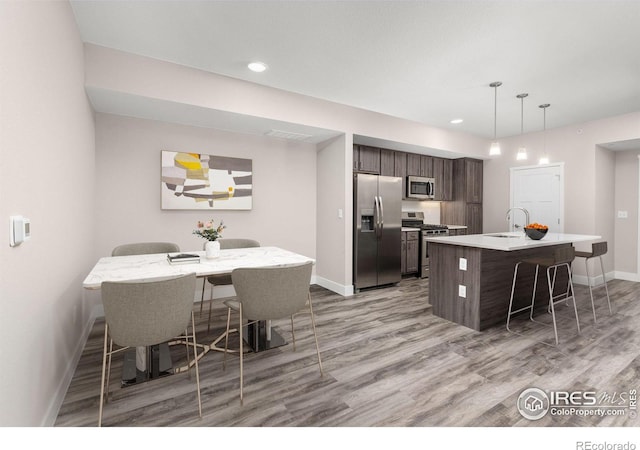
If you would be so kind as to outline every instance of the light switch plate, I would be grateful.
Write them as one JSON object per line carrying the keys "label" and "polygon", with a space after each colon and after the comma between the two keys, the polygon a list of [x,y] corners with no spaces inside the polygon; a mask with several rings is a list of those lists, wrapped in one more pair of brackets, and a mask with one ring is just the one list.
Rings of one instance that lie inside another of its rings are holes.
{"label": "light switch plate", "polygon": [[459,270],[466,271],[467,269],[467,259],[465,258],[459,258]]}
{"label": "light switch plate", "polygon": [[466,286],[464,285],[459,285],[459,297],[466,298]]}

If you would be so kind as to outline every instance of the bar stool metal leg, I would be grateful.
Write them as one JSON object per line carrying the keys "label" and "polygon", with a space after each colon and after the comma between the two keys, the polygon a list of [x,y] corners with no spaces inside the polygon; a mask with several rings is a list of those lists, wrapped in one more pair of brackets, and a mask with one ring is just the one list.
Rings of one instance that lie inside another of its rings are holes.
{"label": "bar stool metal leg", "polygon": [[603,281],[605,289],[610,314],[613,314],[610,301],[606,279],[606,275],[605,275],[602,257],[600,254],[599,258],[603,277]]}
{"label": "bar stool metal leg", "polygon": [[592,285],[591,278],[589,271],[589,263],[588,265],[589,258],[585,258],[586,275],[587,277],[588,286],[589,290],[593,316],[594,320],[594,323],[597,323],[594,300],[593,295]]}

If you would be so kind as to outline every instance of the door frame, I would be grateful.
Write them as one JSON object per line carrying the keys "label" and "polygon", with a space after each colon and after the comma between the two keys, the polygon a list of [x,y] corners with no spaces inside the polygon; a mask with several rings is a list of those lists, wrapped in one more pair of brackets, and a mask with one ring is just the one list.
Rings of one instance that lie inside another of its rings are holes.
{"label": "door frame", "polygon": [[[513,207],[514,195],[514,176],[516,171],[538,169],[554,167],[559,168],[560,176],[559,208],[560,228],[559,232],[563,233],[564,231],[565,218],[564,197],[564,178],[565,180],[564,162],[549,163],[551,164],[540,165],[518,166],[510,168],[510,173],[509,208]],[[639,253],[638,259],[640,265],[640,251]],[[639,235],[640,233],[640,226],[639,228]]]}

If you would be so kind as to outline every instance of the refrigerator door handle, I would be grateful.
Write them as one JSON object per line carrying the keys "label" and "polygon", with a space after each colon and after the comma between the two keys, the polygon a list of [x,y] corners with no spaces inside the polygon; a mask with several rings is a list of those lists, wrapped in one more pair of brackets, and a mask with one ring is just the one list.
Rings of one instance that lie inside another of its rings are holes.
{"label": "refrigerator door handle", "polygon": [[374,218],[375,224],[375,233],[377,238],[381,237],[380,236],[381,227],[380,218],[380,207],[379,198],[378,196],[374,196],[374,202],[375,206],[374,210],[375,220]]}
{"label": "refrigerator door handle", "polygon": [[380,225],[381,231],[384,227],[384,211],[383,200],[381,196],[379,197],[380,213]]}

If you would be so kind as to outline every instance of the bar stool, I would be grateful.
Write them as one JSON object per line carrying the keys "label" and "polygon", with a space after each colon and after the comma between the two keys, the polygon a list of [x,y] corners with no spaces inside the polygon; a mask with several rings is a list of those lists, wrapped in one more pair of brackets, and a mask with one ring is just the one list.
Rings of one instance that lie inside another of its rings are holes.
{"label": "bar stool", "polygon": [[[575,250],[573,246],[569,247],[562,247],[555,250],[552,256],[526,259],[518,262],[515,266],[510,300],[506,326],[508,331],[513,332],[509,327],[511,316],[520,312],[530,309],[530,320],[534,321],[533,317],[534,311],[538,275],[540,267],[546,268],[549,294],[549,309],[552,317],[556,347],[559,344],[554,304],[562,301],[567,302],[568,298],[573,298],[573,303],[578,332],[580,334],[580,327],[572,279],[571,264],[575,258]],[[536,266],[531,304],[512,312],[514,294],[518,270],[521,264],[528,264]],[[567,268],[568,278],[567,292],[553,296],[555,285],[557,270],[563,267]],[[551,273],[552,268],[554,272],[552,278]]]}
{"label": "bar stool", "polygon": [[[608,252],[606,240],[605,242],[592,243],[592,252],[575,252],[575,256],[578,257],[585,258],[585,263],[587,278],[591,300],[594,320],[594,324],[596,321],[596,316],[593,293],[593,289],[600,288],[604,286],[610,314],[613,314],[611,306],[603,263],[602,256]],[[592,285],[591,280],[588,261],[589,259],[598,257],[600,261],[601,271],[603,279],[603,283],[599,285]]]}

